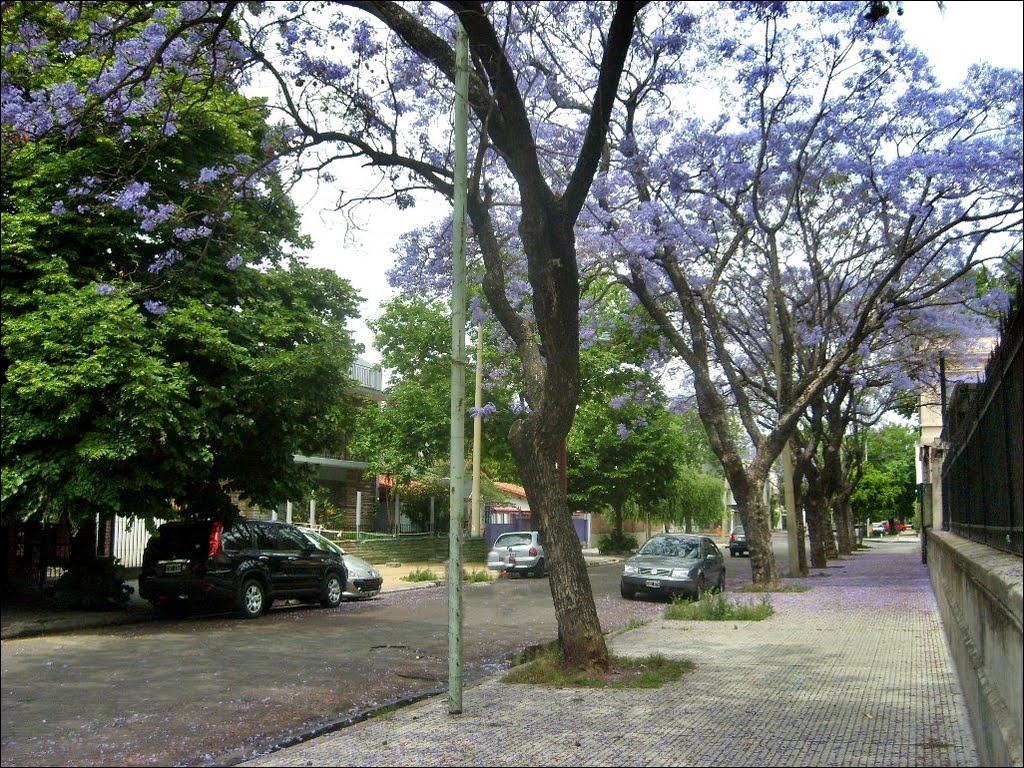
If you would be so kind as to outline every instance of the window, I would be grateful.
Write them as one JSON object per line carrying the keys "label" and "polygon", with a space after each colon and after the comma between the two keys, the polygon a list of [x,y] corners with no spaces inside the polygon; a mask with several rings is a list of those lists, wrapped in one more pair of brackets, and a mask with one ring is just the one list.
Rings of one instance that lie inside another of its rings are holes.
{"label": "window", "polygon": [[286,526],[280,526],[278,530],[278,543],[276,549],[284,551],[291,551],[300,552],[310,547],[309,541],[296,529]]}

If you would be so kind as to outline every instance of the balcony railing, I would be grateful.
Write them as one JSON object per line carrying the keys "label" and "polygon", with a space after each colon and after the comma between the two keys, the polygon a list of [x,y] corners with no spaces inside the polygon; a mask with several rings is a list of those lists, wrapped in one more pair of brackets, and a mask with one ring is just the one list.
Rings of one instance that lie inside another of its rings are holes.
{"label": "balcony railing", "polygon": [[383,391],[383,374],[382,369],[363,364],[358,362],[353,364],[350,373],[350,377],[359,384],[364,387],[378,391]]}

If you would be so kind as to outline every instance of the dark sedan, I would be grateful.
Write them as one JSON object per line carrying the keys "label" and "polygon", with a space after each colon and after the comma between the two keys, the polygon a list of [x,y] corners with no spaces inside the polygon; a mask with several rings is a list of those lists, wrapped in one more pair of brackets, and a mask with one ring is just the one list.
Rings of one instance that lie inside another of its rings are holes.
{"label": "dark sedan", "polygon": [[710,537],[686,534],[661,534],[651,538],[631,557],[626,561],[621,578],[620,589],[622,597],[629,599],[640,593],[671,597],[680,595],[696,599],[705,592],[714,589],[719,591],[724,590],[726,570],[724,557],[718,546]]}

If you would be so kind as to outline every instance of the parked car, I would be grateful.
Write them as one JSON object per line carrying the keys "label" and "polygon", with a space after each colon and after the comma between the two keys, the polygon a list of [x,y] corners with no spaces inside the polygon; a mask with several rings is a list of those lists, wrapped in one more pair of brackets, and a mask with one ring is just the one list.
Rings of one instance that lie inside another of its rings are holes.
{"label": "parked car", "polygon": [[283,522],[235,518],[198,521],[176,521],[163,524],[146,545],[139,581],[139,594],[160,611],[176,606],[231,606],[245,618],[256,618],[270,608],[274,601],[292,599],[335,607],[341,604],[347,581],[347,568],[340,553],[319,549],[295,526]]}
{"label": "parked car", "polygon": [[496,539],[488,555],[487,566],[488,570],[513,574],[523,574],[541,577],[546,575],[546,562],[544,550],[537,531],[519,531],[500,534]]}
{"label": "parked car", "polygon": [[889,531],[889,525],[888,521],[881,521],[871,524],[870,533],[871,536],[881,536],[886,535]]}
{"label": "parked car", "polygon": [[318,548],[328,551],[336,551],[343,557],[348,573],[347,585],[343,595],[346,599],[367,599],[377,596],[381,591],[383,579],[379,570],[365,560],[347,552],[340,543],[332,540],[315,531],[305,528],[299,528]]}
{"label": "parked car", "polygon": [[729,537],[729,551],[732,558],[746,553],[749,557],[749,551],[745,531],[743,526],[735,526]]}
{"label": "parked car", "polygon": [[620,584],[621,596],[631,600],[638,592],[670,597],[681,595],[695,599],[709,590],[723,591],[725,587],[726,569],[723,554],[711,537],[687,534],[660,534],[651,538],[631,557],[625,562]]}

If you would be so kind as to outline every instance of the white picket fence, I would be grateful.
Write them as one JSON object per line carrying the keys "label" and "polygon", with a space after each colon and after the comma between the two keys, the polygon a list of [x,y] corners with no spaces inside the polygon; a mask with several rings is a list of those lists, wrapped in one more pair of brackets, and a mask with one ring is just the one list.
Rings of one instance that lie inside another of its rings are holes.
{"label": "white picket fence", "polygon": [[[122,566],[126,568],[141,568],[145,547],[150,537],[143,520],[135,519],[129,529],[129,519],[118,516],[114,520],[113,543],[113,556],[117,558]],[[159,519],[154,521],[157,526],[165,522]]]}

